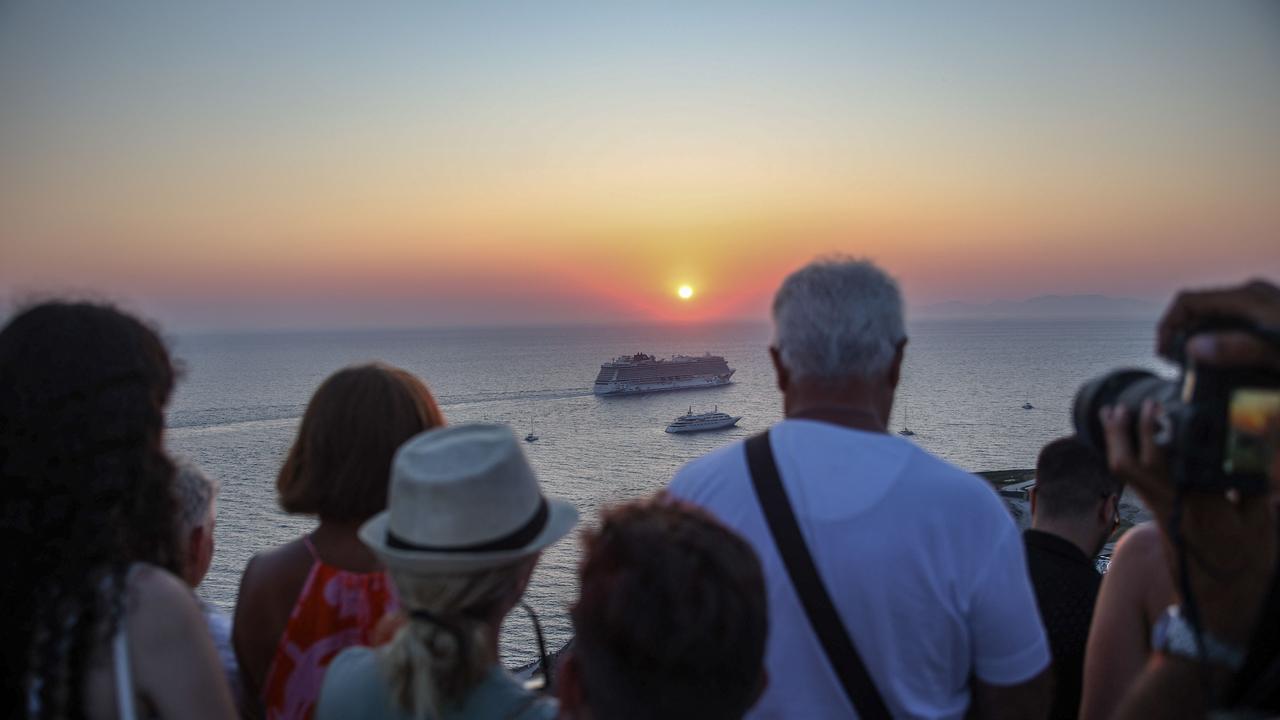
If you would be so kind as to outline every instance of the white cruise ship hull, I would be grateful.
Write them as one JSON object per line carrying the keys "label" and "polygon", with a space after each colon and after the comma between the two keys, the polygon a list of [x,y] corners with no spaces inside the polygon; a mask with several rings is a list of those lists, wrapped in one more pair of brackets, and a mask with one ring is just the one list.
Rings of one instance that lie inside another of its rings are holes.
{"label": "white cruise ship hull", "polygon": [[729,417],[722,420],[709,422],[695,423],[679,426],[671,425],[666,428],[666,432],[671,433],[684,433],[697,432],[721,429],[734,426],[742,417]]}
{"label": "white cruise ship hull", "polygon": [[724,376],[703,376],[664,381],[644,382],[615,381],[605,383],[597,382],[594,387],[594,394],[602,396],[628,395],[676,390],[704,388],[720,386],[730,384],[732,372]]}

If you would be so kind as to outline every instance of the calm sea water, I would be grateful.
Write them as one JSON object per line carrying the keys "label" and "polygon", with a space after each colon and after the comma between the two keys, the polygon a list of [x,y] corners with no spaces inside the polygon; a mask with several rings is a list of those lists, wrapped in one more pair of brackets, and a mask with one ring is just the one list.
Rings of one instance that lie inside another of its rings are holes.
{"label": "calm sea water", "polygon": [[[218,507],[215,561],[200,591],[207,600],[229,612],[234,605],[241,571],[251,554],[294,538],[314,527],[313,519],[283,515],[275,501],[274,480],[311,393],[327,375],[348,364],[380,359],[420,375],[434,391],[449,422],[510,422],[522,436],[531,425],[542,439],[524,447],[547,492],[567,498],[577,506],[586,525],[593,525],[599,508],[661,490],[681,463],[759,431],[781,418],[781,403],[766,350],[771,330],[763,323],[692,327],[465,329],[258,335],[178,336],[170,340],[186,371],[170,408],[168,442],[173,451],[191,458],[224,483]],[[1152,357],[1153,334],[1151,322],[942,321],[913,323],[893,428],[908,422],[921,446],[969,470],[1032,468],[1039,447],[1068,430],[1072,394],[1081,381],[1118,365],[1162,368]],[[724,355],[736,371],[734,384],[720,388],[620,398],[596,398],[590,388],[601,361],[639,351],[663,355],[709,351]],[[575,535],[546,551],[525,598],[540,612],[550,647],[558,647],[571,634],[566,610],[576,593],[577,539]],[[736,429],[691,435],[667,435],[664,425],[690,407],[709,410],[713,406],[744,418]],[[504,632],[503,660],[514,665],[534,658],[532,631],[521,614],[514,614]]]}

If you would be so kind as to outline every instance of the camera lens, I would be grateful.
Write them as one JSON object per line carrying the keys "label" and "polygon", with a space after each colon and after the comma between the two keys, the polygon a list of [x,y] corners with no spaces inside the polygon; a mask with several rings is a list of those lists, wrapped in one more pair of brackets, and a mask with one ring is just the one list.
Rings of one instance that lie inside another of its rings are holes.
{"label": "camera lens", "polygon": [[1072,413],[1076,434],[1102,456],[1106,456],[1105,436],[1099,416],[1101,408],[1109,405],[1126,407],[1129,411],[1131,440],[1136,444],[1136,425],[1143,402],[1149,398],[1168,406],[1178,398],[1178,387],[1176,383],[1162,379],[1147,370],[1125,369],[1115,371],[1089,381],[1082,385],[1075,397]]}

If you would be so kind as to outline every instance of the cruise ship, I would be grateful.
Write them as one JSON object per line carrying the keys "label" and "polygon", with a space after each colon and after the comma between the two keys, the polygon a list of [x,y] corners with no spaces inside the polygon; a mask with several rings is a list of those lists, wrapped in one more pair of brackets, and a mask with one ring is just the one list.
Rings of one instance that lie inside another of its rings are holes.
{"label": "cruise ship", "polygon": [[666,428],[666,433],[685,433],[719,429],[733,426],[740,420],[740,416],[735,417],[718,411],[718,406],[714,412],[694,414],[691,407],[688,412],[672,421]]}
{"label": "cruise ship", "polygon": [[678,355],[663,360],[640,352],[634,355],[619,357],[602,365],[594,384],[594,395],[622,395],[671,390],[711,387],[729,384],[735,371],[727,365],[725,358],[715,355],[690,356]]}

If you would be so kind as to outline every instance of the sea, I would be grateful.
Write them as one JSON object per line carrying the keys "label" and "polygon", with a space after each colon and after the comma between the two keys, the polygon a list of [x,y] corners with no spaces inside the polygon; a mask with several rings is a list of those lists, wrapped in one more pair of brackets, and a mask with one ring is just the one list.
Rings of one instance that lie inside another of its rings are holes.
{"label": "sea", "polygon": [[[535,327],[178,335],[167,338],[183,372],[168,413],[167,443],[172,452],[188,457],[221,482],[213,564],[198,593],[214,606],[232,612],[243,568],[252,555],[310,532],[316,520],[280,511],[273,484],[309,398],[324,378],[344,366],[376,360],[398,366],[419,375],[433,391],[449,423],[492,422],[509,423],[521,438],[532,429],[541,439],[522,445],[546,492],[570,500],[579,510],[584,528],[595,526],[601,508],[660,492],[684,462],[763,430],[782,417],[782,402],[768,355],[771,329],[764,322],[691,326]],[[1032,468],[1041,445],[1070,431],[1070,403],[1081,382],[1122,365],[1172,374],[1173,370],[1153,357],[1154,331],[1152,321],[1046,320],[931,320],[911,323],[902,379],[891,424],[894,431],[908,425],[916,434],[909,440],[970,471]],[[736,371],[732,384],[723,387],[622,397],[595,397],[590,389],[602,361],[639,352],[659,355],[712,353],[723,355]],[[576,533],[544,552],[525,598],[539,614],[549,649],[559,648],[572,635],[567,611],[575,596],[580,543]],[[532,626],[523,612],[509,616],[502,633],[502,661],[515,667],[537,658]],[[696,434],[665,434],[666,423],[686,411],[716,409],[743,417],[735,428]]]}

